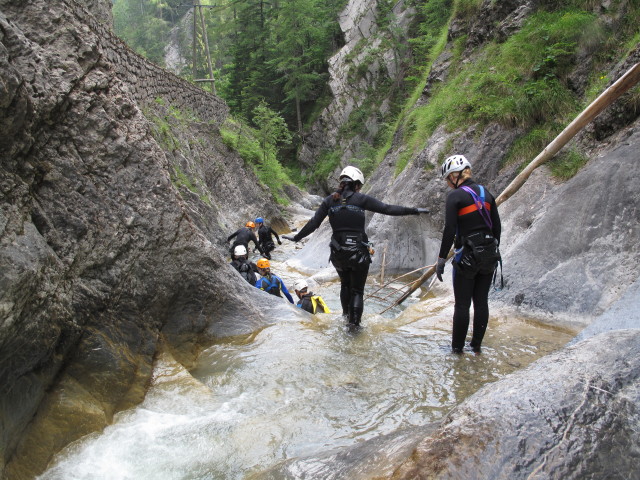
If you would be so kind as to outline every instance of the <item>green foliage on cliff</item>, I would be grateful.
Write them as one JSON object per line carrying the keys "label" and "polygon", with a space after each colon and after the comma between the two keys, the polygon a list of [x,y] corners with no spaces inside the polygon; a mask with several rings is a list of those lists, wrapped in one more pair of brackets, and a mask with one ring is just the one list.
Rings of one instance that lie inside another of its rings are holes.
{"label": "green foliage on cliff", "polygon": [[[590,0],[539,1],[520,30],[504,39],[471,46],[472,26],[485,6],[483,0],[406,0],[416,10],[406,38],[391,27],[396,3],[390,0],[376,2],[376,21],[380,34],[373,45],[362,40],[347,59],[354,62],[347,81],[353,83],[376,77],[375,86],[364,94],[331,145],[339,145],[322,152],[310,175],[299,175],[294,157],[304,126],[315,120],[329,98],[327,60],[342,44],[337,17],[347,0],[282,0],[273,3],[262,0],[201,0],[201,4],[216,6],[204,12],[215,68],[217,91],[228,102],[236,118],[245,118],[248,125],[239,130],[252,133],[243,140],[235,138],[237,128],[225,132],[226,139],[277,193],[285,179],[324,181],[344,158],[343,147],[355,153],[350,161],[371,172],[393,148],[396,159],[396,173],[400,173],[424,147],[428,139],[439,126],[449,132],[496,123],[522,132],[504,161],[520,163],[535,156],[585,104],[595,98],[610,80],[602,72],[639,41],[640,3],[618,0],[602,6]],[[167,31],[190,9],[183,0],[114,0],[115,30],[140,52],[160,64]],[[274,125],[254,113],[263,107],[286,122],[293,146],[283,150],[281,139],[271,141],[265,127]],[[589,84],[578,89],[569,80],[579,62],[587,57],[593,74]],[[427,84],[428,73],[441,53],[448,53],[445,79]],[[401,81],[388,81],[382,56],[392,52],[396,55],[396,67],[405,74]],[[196,33],[197,77],[206,77],[203,33]],[[157,128],[168,148],[179,148],[168,126],[158,119]],[[602,19],[603,10],[617,19],[615,32]],[[286,164],[286,168],[270,166],[271,160]],[[640,106],[639,89],[631,100]]]}
{"label": "green foliage on cliff", "polygon": [[562,151],[551,160],[548,164],[551,170],[552,175],[563,180],[567,180],[575,175],[587,162],[589,159],[575,148],[570,148]]}
{"label": "green foliage on cliff", "polygon": [[[466,40],[464,36],[449,43],[452,64],[446,82],[433,87],[424,105],[412,108],[416,102],[411,98],[398,126],[403,135],[396,172],[400,173],[416,154],[423,149],[427,140],[440,125],[450,132],[477,125],[480,129],[493,122],[525,132],[513,146],[506,159],[506,163],[530,160],[556,136],[572,118],[602,91],[609,79],[595,72],[584,96],[578,96],[568,77],[579,61],[587,55],[595,70],[601,64],[610,64],[612,59],[626,57],[627,50],[638,43],[637,25],[640,18],[640,5],[616,1],[618,10],[613,10],[612,14],[624,14],[622,28],[612,32],[592,11],[592,1],[569,0],[564,2],[550,2],[546,10],[539,10],[528,17],[522,29],[501,43],[494,41],[474,51],[464,51],[465,64],[460,61]],[[473,14],[478,2],[470,0],[464,13],[457,11],[453,15],[458,21]],[[570,163],[574,166],[583,164],[572,154]],[[566,178],[567,173],[560,173],[560,177]]]}
{"label": "green foliage on cliff", "polygon": [[241,122],[229,117],[220,131],[223,141],[228,148],[237,152],[244,161],[246,166],[250,167],[263,184],[270,190],[277,202],[283,205],[288,204],[288,199],[283,190],[284,186],[293,183],[284,167],[278,162],[276,152],[276,143],[282,139],[282,133],[281,126],[283,121],[281,117],[274,116],[272,111],[265,113],[264,109],[258,109],[257,115],[263,115],[272,125],[261,130],[248,127],[245,122]]}
{"label": "green foliage on cliff", "polygon": [[427,105],[414,109],[407,117],[405,124],[405,140],[411,151],[416,152],[424,146],[424,142],[440,124],[451,130],[460,129],[475,123],[482,127],[493,121],[511,127],[529,128],[576,111],[577,103],[575,96],[566,83],[566,75],[575,62],[575,54],[586,40],[586,35],[592,35],[597,28],[595,16],[581,11],[566,12],[539,12],[532,16],[521,31],[515,34],[502,44],[492,43],[481,52],[473,63],[460,64],[448,81],[436,90]]}

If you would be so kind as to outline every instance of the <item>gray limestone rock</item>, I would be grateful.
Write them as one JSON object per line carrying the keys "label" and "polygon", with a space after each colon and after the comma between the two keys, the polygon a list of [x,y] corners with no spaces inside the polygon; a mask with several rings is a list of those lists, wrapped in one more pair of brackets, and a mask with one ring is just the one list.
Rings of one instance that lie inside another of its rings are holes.
{"label": "gray limestone rock", "polygon": [[[282,315],[280,299],[264,298],[258,303],[251,298],[262,294],[249,286],[229,265],[224,238],[258,214],[283,225],[271,196],[245,168],[242,159],[222,143],[218,130],[228,111],[221,100],[151,64],[132,52],[83,6],[70,0],[0,1],[0,204],[0,469],[6,478],[31,478],[43,470],[52,454],[80,436],[105,426],[116,411],[136,404],[143,398],[158,344],[165,343],[185,366],[192,362],[201,345],[218,335],[248,333]],[[173,125],[172,136],[163,136],[157,119],[168,114],[162,105],[170,105],[190,119]],[[55,419],[84,418],[88,421],[55,426]],[[69,403],[69,388],[83,401]]]}
{"label": "gray limestone rock", "polygon": [[422,478],[439,479],[479,478],[504,479],[560,478],[567,479],[637,478],[637,467],[640,457],[640,330],[620,330],[595,336],[538,361],[527,368],[481,390],[451,412],[438,429],[421,442],[411,456],[393,475],[394,479]]}

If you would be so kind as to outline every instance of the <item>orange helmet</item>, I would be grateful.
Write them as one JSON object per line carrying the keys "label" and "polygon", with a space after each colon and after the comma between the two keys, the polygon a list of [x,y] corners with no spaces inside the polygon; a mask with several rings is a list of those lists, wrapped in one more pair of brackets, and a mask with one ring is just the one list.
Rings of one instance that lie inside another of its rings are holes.
{"label": "orange helmet", "polygon": [[248,221],[245,226],[251,228],[255,228],[255,223],[251,221]]}
{"label": "orange helmet", "polygon": [[259,268],[263,269],[270,268],[270,263],[268,259],[264,258],[260,258],[256,263],[256,266]]}

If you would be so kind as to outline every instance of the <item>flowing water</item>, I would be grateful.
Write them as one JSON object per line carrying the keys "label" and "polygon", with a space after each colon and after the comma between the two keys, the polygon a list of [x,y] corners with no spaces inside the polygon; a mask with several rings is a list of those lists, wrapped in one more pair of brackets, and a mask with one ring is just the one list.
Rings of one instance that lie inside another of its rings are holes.
{"label": "flowing water", "polygon": [[[340,315],[337,283],[328,283],[315,289],[337,313],[311,316],[305,321],[285,319],[250,335],[222,339],[202,353],[197,367],[188,373],[165,355],[158,360],[152,385],[142,405],[118,414],[113,424],[100,433],[89,435],[61,452],[41,479],[240,479],[257,476],[286,460],[314,457],[331,451],[348,449],[380,436],[412,427],[426,425],[439,420],[456,405],[484,385],[497,380],[567,343],[575,332],[561,331],[493,310],[481,355],[450,353],[451,298],[432,297],[383,316],[376,314],[382,305],[367,300],[362,329],[358,332],[348,332]],[[273,268],[290,285],[299,274],[276,260]]]}

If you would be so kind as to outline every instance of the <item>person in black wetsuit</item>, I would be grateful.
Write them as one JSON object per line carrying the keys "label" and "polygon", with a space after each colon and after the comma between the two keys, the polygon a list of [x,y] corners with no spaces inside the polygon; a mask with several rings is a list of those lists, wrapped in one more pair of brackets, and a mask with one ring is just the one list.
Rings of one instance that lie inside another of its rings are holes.
{"label": "person in black wetsuit", "polygon": [[308,283],[304,280],[297,280],[294,285],[294,290],[299,300],[296,304],[296,306],[310,313],[314,314],[318,312],[323,313],[331,313],[330,310],[320,295],[316,295],[312,292],[308,291]]}
{"label": "person in black wetsuit", "polygon": [[231,264],[247,282],[254,286],[257,280],[256,273],[259,271],[255,263],[248,261],[248,253],[246,247],[243,245],[237,245],[233,251]]}
{"label": "person in black wetsuit", "polygon": [[[489,313],[488,298],[493,273],[499,259],[497,247],[500,241],[501,223],[494,196],[483,187],[471,179],[471,165],[463,155],[453,155],[445,160],[442,166],[442,177],[452,190],[447,196],[445,211],[445,224],[436,269],[437,278],[441,281],[448,253],[453,243],[455,249],[453,279],[453,285],[455,302],[453,319],[452,346],[453,353],[462,353],[470,320],[469,310],[472,302],[474,307],[473,330],[470,346],[474,352],[479,353],[488,322]],[[475,199],[468,189],[476,193]]]}
{"label": "person in black wetsuit", "polygon": [[282,243],[278,235],[271,227],[266,225],[262,217],[255,218],[255,223],[258,230],[258,235],[257,235],[260,247],[261,247],[264,257],[271,260],[270,252],[275,249],[275,244],[273,240],[274,235],[279,245],[283,244]]}
{"label": "person in black wetsuit", "polygon": [[297,242],[309,235],[318,228],[327,215],[333,231],[330,247],[330,259],[340,277],[341,283],[340,297],[343,314],[351,326],[359,326],[364,308],[364,288],[371,260],[368,245],[368,238],[365,232],[365,210],[395,216],[429,213],[427,209],[390,205],[359,192],[365,180],[362,173],[357,167],[347,166],[340,174],[340,184],[337,191],[325,198],[315,214],[295,236],[283,236],[283,238]]}
{"label": "person in black wetsuit", "polygon": [[230,235],[227,239],[227,243],[228,242],[235,238],[235,240],[231,246],[230,251],[231,255],[233,255],[233,251],[237,245],[243,245],[248,251],[249,247],[248,245],[250,241],[253,242],[258,251],[262,254],[264,253],[261,248],[253,230],[255,226],[254,222],[250,221],[245,224],[246,225]]}

